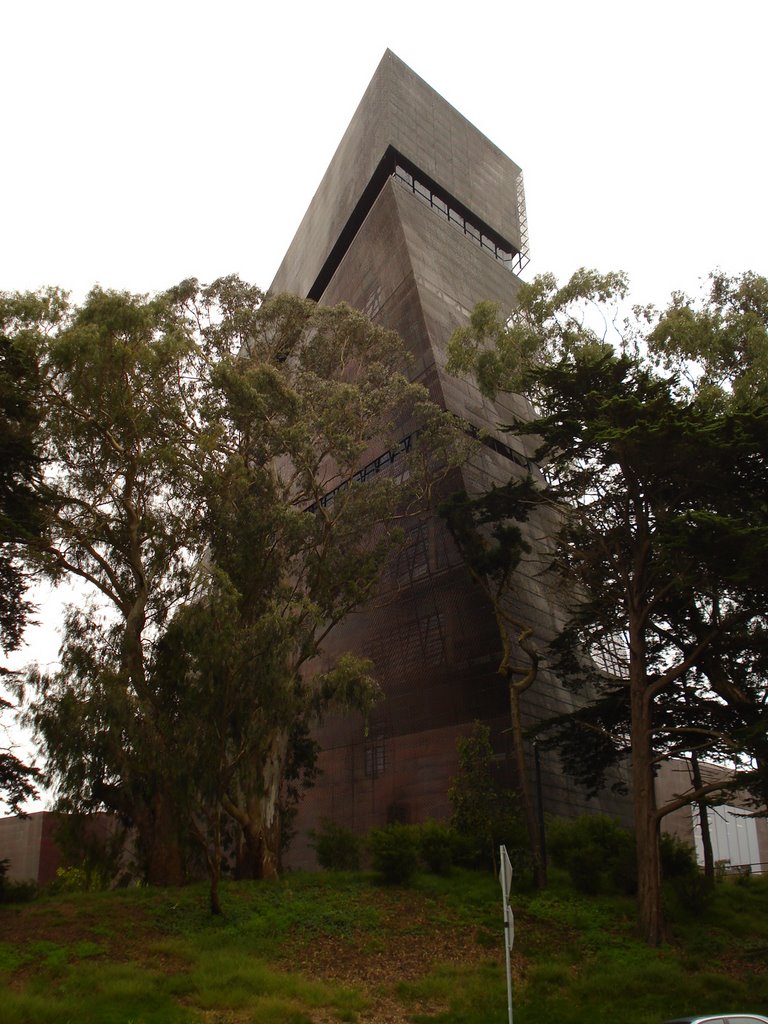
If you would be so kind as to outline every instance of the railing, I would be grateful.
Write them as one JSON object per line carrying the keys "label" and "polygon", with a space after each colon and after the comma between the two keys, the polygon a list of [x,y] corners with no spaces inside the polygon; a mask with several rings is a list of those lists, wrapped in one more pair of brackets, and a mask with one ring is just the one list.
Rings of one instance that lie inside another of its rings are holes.
{"label": "railing", "polygon": [[[457,203],[445,192],[434,185],[421,180],[407,169],[397,163],[393,172],[393,177],[416,196],[422,202],[444,218],[455,228],[459,230],[475,244],[493,257],[514,273],[519,273],[529,261],[527,238],[527,222],[524,205],[520,210],[523,245],[520,251],[514,250],[510,245],[481,226],[470,215],[457,208]],[[518,175],[517,194],[518,204],[524,203],[524,194],[522,190],[522,175]]]}
{"label": "railing", "polygon": [[414,432],[403,439],[394,447],[378,456],[350,477],[322,496],[318,501],[307,507],[306,511],[315,512],[321,507],[325,508],[330,505],[336,496],[349,487],[351,483],[363,483],[383,470],[388,468],[401,456],[409,453],[418,432]]}
{"label": "railing", "polygon": [[[304,511],[315,512],[321,507],[325,508],[329,506],[337,495],[354,483],[363,483],[392,466],[397,459],[411,451],[414,440],[418,437],[419,431],[413,431],[392,448],[382,453],[351,476],[326,493],[317,501],[308,506]],[[537,468],[536,463],[498,439],[490,435],[483,435],[475,425],[465,421],[464,427],[470,436],[480,440],[482,444],[520,466],[531,472]]]}

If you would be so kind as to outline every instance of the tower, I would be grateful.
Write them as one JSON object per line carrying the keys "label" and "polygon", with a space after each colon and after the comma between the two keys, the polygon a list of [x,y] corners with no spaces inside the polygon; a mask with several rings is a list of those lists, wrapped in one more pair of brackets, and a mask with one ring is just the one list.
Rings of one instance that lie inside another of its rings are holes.
{"label": "tower", "polygon": [[[297,293],[329,306],[344,300],[402,336],[413,357],[412,376],[428,388],[433,400],[488,435],[455,484],[473,493],[528,471],[534,447],[532,439],[510,439],[497,425],[529,413],[525,399],[511,395],[494,404],[482,397],[475,385],[446,373],[447,343],[455,328],[467,322],[474,304],[488,298],[510,311],[519,283],[517,275],[527,260],[527,234],[521,169],[388,50],[362,99],[285,256],[269,291]],[[360,716],[339,716],[319,730],[321,776],[301,807],[290,862],[298,866],[314,862],[306,847],[306,832],[324,816],[359,832],[391,820],[417,821],[449,814],[448,787],[457,767],[456,742],[478,719],[488,723],[501,760],[507,754],[508,689],[497,673],[500,643],[491,609],[469,577],[442,521],[437,516],[411,525],[403,549],[391,560],[373,604],[350,618],[331,635],[333,651],[351,650],[372,657],[385,696],[365,728]],[[539,642],[546,643],[558,620],[558,601],[546,582],[532,570],[519,573],[515,597],[519,618],[532,626]],[[572,700],[544,668],[526,698],[525,713],[531,721],[565,711]],[[545,811],[565,814],[584,801],[552,761],[543,762],[541,780]]]}

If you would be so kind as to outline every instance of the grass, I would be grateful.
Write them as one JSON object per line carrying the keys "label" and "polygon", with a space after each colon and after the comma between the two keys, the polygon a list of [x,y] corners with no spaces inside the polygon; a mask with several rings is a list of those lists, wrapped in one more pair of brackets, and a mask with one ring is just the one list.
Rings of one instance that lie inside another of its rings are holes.
{"label": "grass", "polygon": [[[487,1024],[508,1019],[501,928],[501,893],[495,880],[479,873],[457,872],[447,878],[420,874],[410,888],[379,887],[365,874],[291,875],[276,883],[230,883],[223,886],[224,918],[210,917],[204,885],[175,890],[143,889],[44,897],[32,904],[0,907],[0,1024],[300,1024],[408,1020],[415,1024]],[[579,896],[556,876],[548,891],[513,893],[516,924],[513,966],[515,1024],[555,1020],[560,1024],[611,1024],[620,1017],[641,1024],[655,1024],[688,1012],[739,1008],[768,1011],[768,879],[719,885],[712,900],[696,914],[670,900],[670,942],[660,949],[649,949],[635,936],[635,905],[625,898]]]}

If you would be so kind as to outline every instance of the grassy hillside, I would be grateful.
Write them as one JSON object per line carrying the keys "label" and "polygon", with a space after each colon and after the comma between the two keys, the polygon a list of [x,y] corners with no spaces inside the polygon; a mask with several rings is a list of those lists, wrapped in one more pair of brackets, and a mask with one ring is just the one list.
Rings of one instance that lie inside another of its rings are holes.
{"label": "grassy hillside", "polygon": [[[31,904],[0,905],[0,1024],[246,1024],[309,1024],[313,1022],[484,1024],[507,1021],[500,888],[492,877],[458,870],[447,879],[421,874],[410,888],[384,888],[362,874],[291,875],[277,883],[232,883],[224,886],[225,918],[209,917],[205,886],[174,890],[139,889],[43,897]],[[670,943],[657,951],[644,947],[634,935],[635,908],[631,900],[578,896],[561,881],[542,894],[512,892],[516,927],[513,969],[515,1024],[614,1024],[618,1020],[655,1024],[685,1012],[737,1008],[768,1012],[768,879],[718,885],[713,901],[696,917],[670,905]]]}

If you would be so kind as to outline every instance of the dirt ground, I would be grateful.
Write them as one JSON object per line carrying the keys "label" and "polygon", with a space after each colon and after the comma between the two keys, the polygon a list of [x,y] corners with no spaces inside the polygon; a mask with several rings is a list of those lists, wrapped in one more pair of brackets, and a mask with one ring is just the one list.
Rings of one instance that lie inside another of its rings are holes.
{"label": "dirt ground", "polygon": [[[399,982],[419,980],[437,964],[464,966],[484,961],[494,963],[502,972],[504,958],[501,926],[496,936],[459,921],[453,921],[442,912],[439,923],[429,902],[411,890],[375,890],[374,898],[382,915],[387,948],[377,946],[381,934],[325,934],[314,932],[310,939],[299,931],[285,941],[275,966],[314,979],[330,981],[354,987],[366,995],[371,1008],[358,1014],[359,1024],[405,1024],[414,1013],[436,1013],[445,1007],[432,1003],[402,1003],[395,992]],[[164,963],[149,946],[164,935],[146,920],[141,906],[117,901],[108,905],[111,913],[121,914],[118,920],[105,920],[98,905],[90,907],[64,898],[52,903],[0,907],[1,941],[16,945],[40,940],[66,945],[88,940],[100,943],[113,959],[144,962],[156,968]],[[332,1010],[313,1010],[313,1020],[319,1024],[339,1021]],[[219,1012],[210,1016],[211,1024],[238,1021],[238,1016]],[[165,968],[170,971],[182,968],[169,958]],[[512,973],[519,976],[522,966],[515,957]]]}
{"label": "dirt ground", "polygon": [[[414,1013],[435,1013],[447,1008],[434,1003],[408,1001],[407,1007],[396,998],[395,989],[399,982],[416,980],[427,975],[435,964],[464,966],[484,961],[496,963],[503,970],[503,941],[501,927],[497,937],[478,932],[476,927],[457,922],[436,924],[432,919],[434,912],[427,902],[408,892],[383,890],[377,896],[384,910],[383,925],[388,935],[387,950],[372,951],[365,938],[322,936],[315,942],[308,944],[297,938],[287,944],[282,960],[286,967],[300,972],[307,977],[333,981],[356,987],[371,999],[371,1010],[359,1014],[359,1022],[383,1024],[405,1024]],[[316,1017],[318,1023],[336,1019],[330,1014]],[[516,974],[521,966],[514,964]]]}

